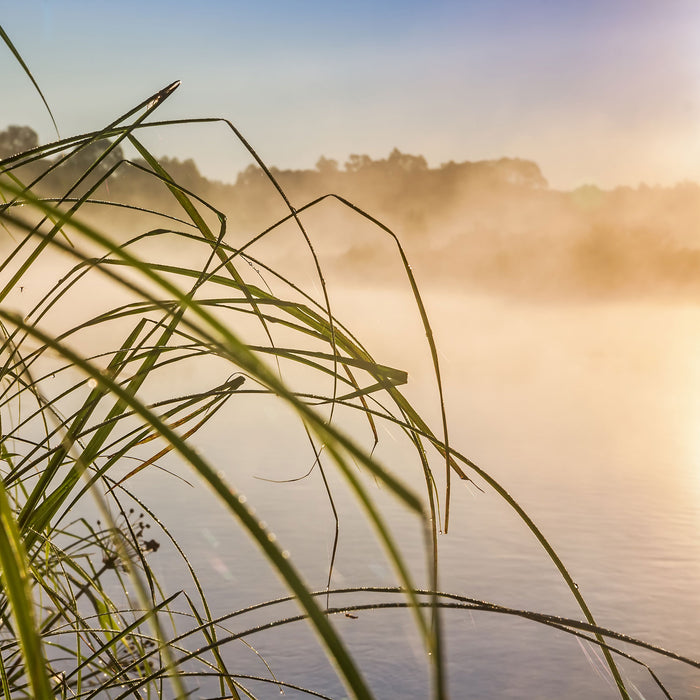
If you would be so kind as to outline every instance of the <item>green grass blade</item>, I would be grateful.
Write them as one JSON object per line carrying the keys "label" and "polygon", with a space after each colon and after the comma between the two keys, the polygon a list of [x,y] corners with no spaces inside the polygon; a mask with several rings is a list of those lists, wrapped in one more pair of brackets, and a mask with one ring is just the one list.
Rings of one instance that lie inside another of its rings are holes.
{"label": "green grass blade", "polygon": [[31,81],[36,90],[40,96],[49,114],[55,130],[59,139],[60,136],[56,122],[48,103],[43,94],[37,82],[21,55],[18,51],[1,25],[0,26],[0,36],[8,47]]}
{"label": "green grass blade", "polygon": [[0,482],[0,565],[3,587],[8,599],[16,625],[16,629],[24,663],[24,667],[34,697],[38,700],[49,700],[54,697],[48,681],[47,670],[47,663],[38,629],[30,580],[30,575],[26,551],[3,483]]}
{"label": "green grass blade", "polygon": [[63,356],[75,366],[85,372],[131,408],[156,430],[183,456],[220,497],[269,559],[287,585],[294,593],[300,604],[304,608],[337,667],[339,674],[345,679],[348,690],[359,700],[368,700],[373,697],[351,657],[337,634],[313,599],[298,573],[275,540],[238,495],[202,457],[155,415],[117,383],[78,355],[37,329],[26,325],[21,317],[0,309],[0,317],[24,330]]}

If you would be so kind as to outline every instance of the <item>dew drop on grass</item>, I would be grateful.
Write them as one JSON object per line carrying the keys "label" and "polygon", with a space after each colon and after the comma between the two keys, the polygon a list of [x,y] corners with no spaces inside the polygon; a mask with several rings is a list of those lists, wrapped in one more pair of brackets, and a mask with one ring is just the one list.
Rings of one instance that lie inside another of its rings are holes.
{"label": "dew drop on grass", "polygon": [[89,388],[91,389],[95,389],[97,386],[97,382],[94,378],[90,378],[87,383]]}

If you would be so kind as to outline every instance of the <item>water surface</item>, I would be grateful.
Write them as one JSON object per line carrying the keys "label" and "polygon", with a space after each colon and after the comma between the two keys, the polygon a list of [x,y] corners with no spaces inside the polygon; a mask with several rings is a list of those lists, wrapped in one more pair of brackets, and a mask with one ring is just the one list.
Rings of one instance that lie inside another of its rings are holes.
{"label": "water surface", "polygon": [[[455,446],[501,482],[531,516],[559,553],[587,600],[599,624],[700,659],[700,443],[696,434],[700,410],[700,306],[643,302],[531,305],[485,297],[434,293],[427,298],[443,368],[451,439]],[[196,440],[270,525],[315,589],[325,587],[333,538],[333,518],[317,468],[302,481],[280,485],[259,479],[291,479],[306,473],[314,462],[302,429],[286,410],[267,397],[239,397]],[[481,612],[448,611],[445,615],[450,687],[454,698],[615,698],[616,692],[596,647],[528,621]],[[582,618],[576,603],[540,545],[497,495],[476,479],[486,492],[454,479],[450,531],[440,537],[441,586],[444,590],[513,607]],[[262,560],[202,488],[190,489],[153,471],[134,480],[200,568],[217,610],[224,611],[269,598],[285,592]],[[334,306],[380,362],[409,370],[407,393],[438,431],[439,412],[425,337],[406,292],[352,289],[332,292]],[[334,618],[380,698],[423,697],[428,693],[425,658],[407,612],[384,610]],[[355,502],[331,463],[324,462],[340,517],[340,539],[332,586],[394,585],[396,580]],[[344,698],[342,688],[306,628],[296,624],[249,638],[279,677]],[[422,533],[414,520],[377,486],[373,491],[409,557],[419,585],[426,584]],[[396,431],[381,426],[377,458],[420,490],[425,488],[419,464]],[[700,695],[700,671],[626,646],[655,669],[675,699]],[[624,662],[622,666],[632,697],[664,697],[644,670]],[[358,418],[339,410],[335,417],[371,448],[370,432]],[[170,585],[177,586],[182,572],[164,555],[152,562]],[[248,649],[235,651],[240,668],[266,676],[267,670]],[[434,459],[435,478],[444,485],[443,466]]]}

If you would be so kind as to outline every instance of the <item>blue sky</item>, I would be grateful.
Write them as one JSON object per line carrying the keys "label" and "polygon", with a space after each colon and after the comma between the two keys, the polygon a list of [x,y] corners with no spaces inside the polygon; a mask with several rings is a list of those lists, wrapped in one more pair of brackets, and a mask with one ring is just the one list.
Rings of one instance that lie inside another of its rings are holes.
{"label": "blue sky", "polygon": [[[113,2],[65,0],[0,1],[0,21],[33,70],[55,112],[63,135],[96,129],[175,78],[183,84],[162,109],[161,117],[222,116],[233,120],[268,162],[282,167],[311,167],[321,154],[343,162],[351,152],[383,157],[393,148],[426,156],[433,166],[449,160],[472,160],[509,156],[535,159],[553,186],[568,188],[591,182],[605,187],[640,182],[669,184],[685,179],[700,180],[700,3],[690,0],[542,0],[335,2],[292,0],[267,2],[150,0]],[[149,145],[160,154],[195,158],[204,173],[229,181],[249,161],[221,126],[171,128],[150,137]],[[37,97],[8,52],[0,49],[4,98],[0,103],[0,129],[12,123],[31,124],[45,142],[52,139],[51,125]]]}

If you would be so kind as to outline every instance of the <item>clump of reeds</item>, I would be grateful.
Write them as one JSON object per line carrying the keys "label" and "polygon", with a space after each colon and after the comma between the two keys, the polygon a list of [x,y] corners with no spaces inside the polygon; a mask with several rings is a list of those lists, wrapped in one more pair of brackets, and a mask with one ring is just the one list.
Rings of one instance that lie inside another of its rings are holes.
{"label": "clump of reeds", "polygon": [[[440,433],[434,432],[400,391],[406,373],[379,363],[333,313],[321,265],[299,215],[320,200],[295,208],[251,146],[230,122],[221,120],[250,153],[288,208],[288,215],[237,248],[226,239],[226,216],[174,180],[139,138],[143,130],[163,127],[151,117],[179,85],[174,82],[100,129],[18,153],[0,161],[0,224],[9,243],[0,268],[0,332],[2,339],[0,382],[0,550],[2,629],[0,633],[0,680],[4,697],[160,697],[170,693],[185,698],[189,683],[215,677],[221,697],[254,697],[250,681],[294,688],[322,698],[312,687],[301,689],[273,676],[256,678],[226,664],[222,649],[259,631],[257,626],[231,635],[225,623],[258,607],[273,607],[295,600],[299,614],[270,623],[267,628],[306,620],[317,634],[351,696],[373,698],[372,690],[330,618],[333,613],[385,607],[410,607],[430,664],[433,697],[447,697],[439,611],[476,610],[520,616],[585,638],[601,646],[622,698],[630,697],[613,657],[613,640],[650,646],[599,628],[567,570],[535,524],[500,484],[449,444],[444,413]],[[365,602],[345,598],[361,589],[309,590],[292,560],[243,497],[190,441],[227,402],[246,399],[247,393],[268,393],[292,408],[308,437],[319,469],[335,468],[342,473],[383,545],[401,586],[362,589]],[[451,474],[464,481],[473,477],[500,494],[530,528],[561,573],[586,618],[584,622],[507,608],[438,590],[438,529],[448,530]],[[252,607],[213,618],[204,584],[166,528],[130,488],[133,475],[156,464],[168,453],[177,454],[228,508],[232,525],[248,533],[288,588],[290,599],[250,602]],[[158,224],[142,231],[135,216],[131,233],[119,241],[85,222],[88,208],[144,213],[138,206],[104,199],[107,185],[130,167],[159,182],[181,213],[145,212]],[[380,421],[398,426],[413,446],[425,479],[425,493],[418,495],[337,424],[334,411],[341,406],[361,413],[375,441]],[[356,465],[360,465],[422,523],[428,545],[427,590],[416,587],[404,556]],[[294,222],[315,268],[321,293],[318,299],[296,285],[285,271],[273,270],[254,258],[255,243],[289,220]],[[184,364],[213,358],[226,367],[224,380],[150,401],[147,380]],[[181,554],[197,595],[167,591],[157,580],[148,559],[165,542]],[[438,356],[421,296],[397,236],[349,201],[335,198],[354,215],[370,220],[381,234],[394,238],[427,337],[441,398]],[[78,320],[57,311],[77,296],[88,296],[95,279],[108,280],[112,292],[98,312]],[[302,365],[326,380],[324,393],[294,389],[285,381],[281,363]],[[24,289],[46,274],[45,260],[57,271],[36,303],[18,312]],[[188,264],[157,253],[178,245],[186,246]],[[93,498],[99,507],[99,520],[81,516],[82,503]],[[84,335],[98,336],[109,345],[86,353]],[[121,147],[129,144],[140,156],[139,162],[123,159]],[[5,32],[0,34],[34,83],[34,79]],[[443,465],[445,492],[439,494],[435,458]],[[261,342],[247,342],[242,329],[254,328]],[[344,607],[328,605],[330,592]]]}

